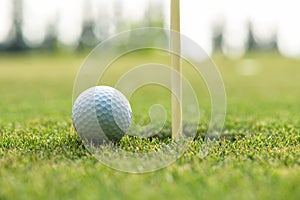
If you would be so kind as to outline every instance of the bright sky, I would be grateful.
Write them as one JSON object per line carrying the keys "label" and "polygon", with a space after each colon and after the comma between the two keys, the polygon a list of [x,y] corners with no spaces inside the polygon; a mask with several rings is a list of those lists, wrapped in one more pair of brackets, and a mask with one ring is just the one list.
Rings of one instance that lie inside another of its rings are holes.
{"label": "bright sky", "polygon": [[[181,0],[181,12],[182,33],[188,36],[204,48],[208,53],[212,53],[212,40],[213,34],[211,30],[212,25],[223,22],[225,24],[224,31],[224,38],[223,51],[229,55],[234,56],[239,56],[244,52],[246,43],[247,31],[247,23],[249,19],[253,22],[254,36],[259,41],[269,41],[277,36],[280,53],[289,56],[300,56],[300,24],[299,0],[210,0],[206,1],[202,0]],[[146,9],[150,3],[158,4],[162,9],[165,15],[165,27],[169,27],[169,14],[170,0],[90,0],[91,4],[91,11],[85,12],[85,8],[89,9],[82,5],[86,0],[24,0],[24,14],[23,29],[25,38],[27,43],[32,46],[39,45],[44,39],[47,33],[49,25],[58,22],[57,27],[58,38],[63,43],[71,46],[76,44],[82,30],[83,17],[87,12],[90,18],[96,19],[101,22],[96,28],[96,32],[99,37],[108,37],[101,34],[103,30],[107,30],[109,35],[114,34],[116,24],[125,26],[131,22],[138,22],[144,15]],[[6,41],[10,28],[12,24],[11,0],[0,0],[0,42]],[[117,15],[121,19],[115,19]]]}
{"label": "bright sky", "polygon": [[12,21],[10,19],[11,11],[11,5],[9,0],[0,0],[0,42],[4,40],[8,35],[9,33],[9,29],[12,24]]}

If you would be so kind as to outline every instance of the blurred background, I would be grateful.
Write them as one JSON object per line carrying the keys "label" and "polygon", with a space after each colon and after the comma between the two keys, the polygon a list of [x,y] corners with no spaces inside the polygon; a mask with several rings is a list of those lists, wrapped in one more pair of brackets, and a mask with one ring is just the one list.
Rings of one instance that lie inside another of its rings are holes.
{"label": "blurred background", "polygon": [[[30,51],[35,50],[58,51],[56,50],[79,51],[85,49],[90,49],[113,34],[135,28],[152,26],[169,28],[170,8],[170,0],[42,0],[0,0],[0,52]],[[243,56],[247,51],[275,51],[285,56],[292,57],[300,57],[300,28],[298,21],[300,17],[296,0],[221,0],[200,1],[196,0],[182,0],[181,4],[182,16],[182,33],[190,37],[205,49],[208,54],[215,52],[222,52],[228,56],[234,58]]]}

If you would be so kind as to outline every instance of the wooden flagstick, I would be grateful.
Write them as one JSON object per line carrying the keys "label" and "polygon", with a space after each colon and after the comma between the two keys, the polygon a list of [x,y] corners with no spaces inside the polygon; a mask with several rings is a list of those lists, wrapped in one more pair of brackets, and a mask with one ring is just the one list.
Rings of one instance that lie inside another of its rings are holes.
{"label": "wooden flagstick", "polygon": [[173,139],[181,135],[182,133],[182,124],[181,119],[182,111],[181,107],[182,95],[182,90],[181,69],[181,60],[180,56],[181,50],[180,25],[180,0],[171,0],[171,36],[170,34],[171,38],[170,44],[171,52],[176,52],[171,54],[171,66],[174,68],[172,69],[176,72],[172,72],[172,137]]}

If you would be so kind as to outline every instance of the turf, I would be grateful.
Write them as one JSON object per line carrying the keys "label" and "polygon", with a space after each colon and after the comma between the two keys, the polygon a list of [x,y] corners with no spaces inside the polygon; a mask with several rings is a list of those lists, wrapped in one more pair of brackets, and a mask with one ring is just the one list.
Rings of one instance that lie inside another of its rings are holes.
{"label": "turf", "polygon": [[[224,129],[224,135],[218,143],[210,149],[209,154],[203,157],[199,148],[202,141],[201,133],[205,131],[208,117],[203,119],[199,128],[199,135],[182,157],[170,166],[155,172],[137,175],[120,172],[102,165],[87,152],[73,129],[71,120],[72,90],[77,71],[86,54],[26,54],[0,55],[0,179],[0,199],[199,199],[298,199],[300,195],[300,105],[299,60],[283,58],[275,53],[252,53],[239,60],[231,60],[217,54],[213,58],[223,77],[227,94],[227,114]],[[163,91],[146,88],[142,95],[137,95],[131,102],[136,113],[135,119],[141,123],[146,123],[148,119],[146,113],[148,108],[154,101],[168,99],[168,94]],[[155,138],[149,141],[127,136],[119,143],[122,147],[138,151],[154,149],[157,144],[169,139]],[[127,66],[152,61],[153,57],[160,62],[169,62],[151,54],[132,55],[113,64]],[[107,79],[103,81],[111,84],[122,70],[107,73]],[[207,92],[203,91],[204,100],[201,109],[208,110]],[[170,127],[167,123],[163,133],[168,136]],[[156,100],[155,93],[161,95]],[[202,90],[201,84],[197,89]]]}

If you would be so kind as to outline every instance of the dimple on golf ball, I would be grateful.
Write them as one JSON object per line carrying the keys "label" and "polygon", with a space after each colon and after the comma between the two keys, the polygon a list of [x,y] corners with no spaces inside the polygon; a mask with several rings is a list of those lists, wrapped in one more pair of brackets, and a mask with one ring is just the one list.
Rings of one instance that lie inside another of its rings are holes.
{"label": "dimple on golf ball", "polygon": [[132,117],[132,113],[130,105],[127,99],[121,92],[114,88],[107,86],[96,86],[86,90],[78,96],[73,106],[72,113],[72,118],[74,126],[77,132],[84,141],[90,144],[97,145],[105,142],[110,140],[115,141],[121,139],[126,133],[129,129],[131,122]]}

